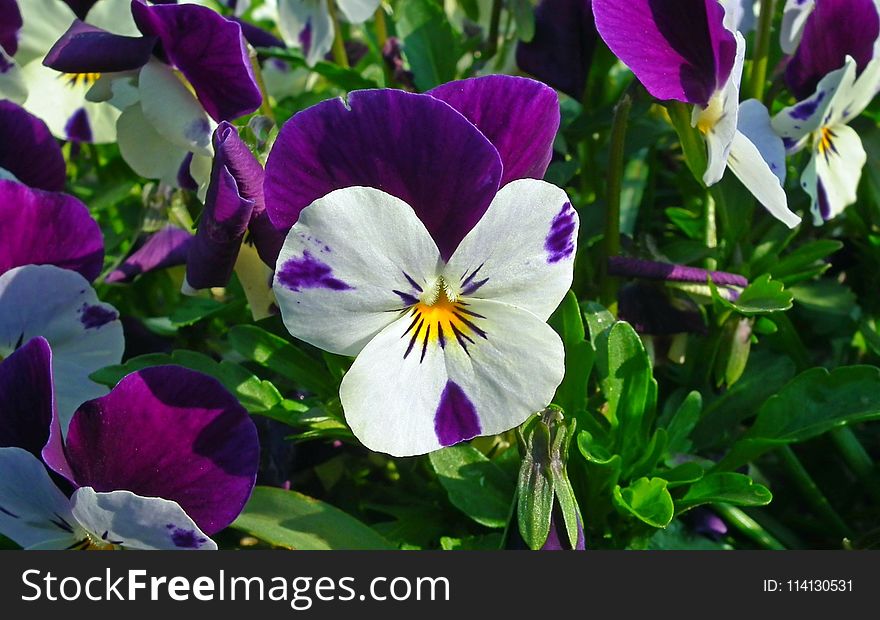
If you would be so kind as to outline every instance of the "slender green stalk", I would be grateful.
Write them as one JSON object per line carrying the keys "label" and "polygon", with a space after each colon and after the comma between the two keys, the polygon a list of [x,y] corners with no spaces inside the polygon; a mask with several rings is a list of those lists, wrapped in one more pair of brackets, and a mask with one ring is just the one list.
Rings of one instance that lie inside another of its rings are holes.
{"label": "slender green stalk", "polygon": [[[716,214],[716,202],[714,196],[714,192],[709,191],[706,195],[703,217],[705,244],[707,248],[713,250],[718,247]],[[717,267],[717,262],[715,258],[707,258],[705,262],[706,269],[714,271]]]}
{"label": "slender green stalk", "polygon": [[787,445],[779,448],[778,452],[782,460],[782,463],[804,497],[809,503],[813,509],[838,536],[852,538],[852,532],[840,515],[836,512],[791,448]]}
{"label": "slender green stalk", "polygon": [[262,101],[260,109],[260,113],[270,119],[273,123],[277,123],[271,104],[270,99],[263,76],[261,66],[258,57],[255,55],[251,57],[251,61],[253,68],[256,81],[262,96]]}
{"label": "slender green stalk", "polygon": [[831,437],[837,449],[850,469],[856,474],[862,484],[875,501],[880,502],[880,486],[875,474],[874,462],[850,427],[841,427],[831,431]]}
{"label": "slender green stalk", "polygon": [[383,49],[388,37],[387,25],[384,8],[380,5],[375,12],[374,19],[374,27],[378,46],[380,51]]}
{"label": "slender green stalk", "polygon": [[615,109],[612,127],[609,161],[609,170],[607,188],[607,208],[604,241],[601,293],[601,303],[613,313],[616,313],[617,303],[618,279],[607,274],[608,258],[620,254],[620,223],[621,201],[625,161],[625,141],[629,116],[632,106],[632,98],[628,90],[622,96]]}
{"label": "slender green stalk", "polygon": [[726,504],[715,504],[713,507],[729,525],[754,542],[765,549],[774,550],[785,550],[786,548],[774,537],[769,533],[756,521],[739,509]]}
{"label": "slender green stalk", "polygon": [[334,33],[334,39],[332,49],[332,53],[335,63],[344,68],[350,68],[344,42],[337,11],[335,0],[327,0],[328,11],[333,21]]}
{"label": "slender green stalk", "polygon": [[486,61],[494,57],[498,50],[498,44],[502,4],[502,0],[493,0],[492,9],[490,20],[485,58]]}
{"label": "slender green stalk", "polygon": [[753,97],[759,101],[763,100],[764,91],[766,83],[769,58],[771,33],[773,20],[776,10],[777,0],[762,0],[761,5],[756,41],[755,54],[752,62],[751,77],[751,92]]}

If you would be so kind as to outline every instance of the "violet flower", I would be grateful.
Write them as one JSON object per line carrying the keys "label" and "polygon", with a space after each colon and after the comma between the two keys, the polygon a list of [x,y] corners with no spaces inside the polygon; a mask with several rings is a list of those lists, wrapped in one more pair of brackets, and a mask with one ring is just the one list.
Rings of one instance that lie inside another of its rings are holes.
{"label": "violet flower", "polygon": [[448,83],[422,96],[394,90],[355,91],[346,100],[329,100],[296,114],[282,129],[267,162],[265,187],[268,212],[277,228],[291,228],[278,260],[274,288],[285,324],[293,335],[333,353],[358,356],[342,382],[340,395],[345,416],[355,435],[369,448],[399,456],[422,454],[475,437],[512,429],[549,402],[564,373],[562,343],[545,322],[570,286],[579,218],[562,190],[538,180],[547,169],[560,116],[556,92],[532,80],[501,75]]}
{"label": "violet flower", "polygon": [[[107,396],[84,403],[73,416],[66,439],[62,439],[52,393],[52,350],[43,338],[31,340],[0,365],[0,386],[17,385],[17,390],[0,389],[0,465],[4,474],[0,481],[0,532],[27,549],[217,549],[210,537],[237,518],[254,487],[260,451],[253,421],[235,398],[211,377],[176,366],[153,367],[126,376]],[[67,479],[76,488],[69,498],[53,483],[43,462],[53,472]]]}
{"label": "violet flower", "polygon": [[44,122],[11,101],[3,100],[0,103],[0,135],[4,136],[0,144],[0,179],[10,179],[19,181],[34,188],[58,193],[64,189],[66,180],[66,163],[60,148]]}
{"label": "violet flower", "polygon": [[725,10],[718,0],[680,0],[673,2],[658,0],[592,0],[599,33],[611,49],[632,71],[649,92],[658,99],[694,104],[692,123],[705,136],[709,162],[702,181],[709,187],[721,179],[727,166],[769,212],[789,227],[795,227],[801,219],[789,210],[783,185],[785,172],[784,151],[781,142],[771,129],[767,110],[759,101],[751,100],[740,105],[739,92],[745,54],[745,39],[734,27],[731,14],[725,20]]}
{"label": "violet flower", "polygon": [[707,285],[710,278],[720,294],[733,302],[738,298],[742,290],[749,285],[748,279],[740,275],[726,272],[710,271],[694,267],[620,256],[615,256],[608,259],[608,274],[613,276],[634,278],[659,281],[675,285],[683,290],[691,292],[701,297],[711,298],[711,291]]}
{"label": "violet flower", "polygon": [[[313,66],[325,57],[332,47],[335,35],[334,24],[326,0],[275,0],[267,4],[274,4],[277,8],[277,24],[284,40],[292,47],[300,48],[309,66]],[[380,0],[335,0],[336,9],[340,17],[351,23],[358,24],[367,21],[380,6]]]}
{"label": "violet flower", "polygon": [[168,225],[148,238],[143,245],[132,253],[115,269],[106,276],[105,282],[114,284],[130,282],[138,276],[152,271],[186,264],[190,246],[194,238],[190,232],[174,226]]}

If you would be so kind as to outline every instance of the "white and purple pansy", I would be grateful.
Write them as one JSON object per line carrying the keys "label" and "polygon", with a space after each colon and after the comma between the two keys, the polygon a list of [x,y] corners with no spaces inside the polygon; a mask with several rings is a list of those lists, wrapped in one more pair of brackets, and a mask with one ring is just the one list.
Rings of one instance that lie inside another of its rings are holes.
{"label": "white and purple pansy", "polygon": [[89,375],[99,369],[120,362],[124,347],[122,328],[115,308],[100,302],[90,283],[101,271],[104,254],[103,239],[99,228],[82,203],[69,195],[40,191],[11,180],[0,180],[0,218],[5,224],[0,227],[0,358],[6,357],[31,338],[41,336],[49,340],[55,350],[54,365],[58,379],[57,400],[62,421],[66,423],[78,405],[104,393],[106,389],[90,380]]}
{"label": "white and purple pansy", "polygon": [[70,74],[91,76],[96,79],[89,93],[89,99],[108,102],[104,106],[121,110],[117,128],[120,151],[129,165],[140,175],[161,180],[173,186],[186,185],[190,176],[201,186],[206,184],[212,153],[211,137],[217,122],[236,118],[254,111],[261,105],[262,99],[240,25],[205,7],[191,4],[146,5],[142,0],[131,0],[130,12],[140,36],[117,34],[78,20],[71,25],[46,56],[45,64],[55,70]]}
{"label": "white and purple pansy", "polygon": [[[210,537],[237,518],[254,487],[260,451],[254,426],[244,408],[215,379],[174,365],[151,368],[126,376],[107,396],[83,404],[74,415],[66,438],[62,439],[53,400],[52,379],[52,351],[46,340],[36,337],[0,364],[0,388],[15,385],[19,389],[0,389],[0,470],[0,533],[29,549],[171,549],[204,550],[218,548]],[[51,480],[50,471],[65,478],[75,489],[69,497]]]}
{"label": "white and purple pansy", "polygon": [[848,56],[843,67],[830,73],[819,82],[816,92],[810,97],[782,111],[773,118],[773,126],[793,153],[808,145],[812,148],[812,157],[801,177],[801,186],[811,198],[811,209],[817,226],[833,218],[856,201],[858,186],[867,157],[859,135],[846,124],[859,115],[871,102],[880,88],[880,59],[872,60],[859,75],[858,64],[854,58]]}
{"label": "white and purple pansy", "polygon": [[772,215],[789,227],[795,227],[801,219],[789,209],[783,185],[785,171],[784,160],[779,160],[779,140],[770,129],[768,112],[759,101],[740,103],[739,98],[745,51],[745,41],[741,33],[735,31],[732,14],[725,16],[725,9],[718,0],[680,0],[676,2],[661,2],[657,0],[634,0],[626,3],[613,0],[594,0],[593,7],[599,32],[612,51],[627,65],[650,93],[659,99],[694,104],[692,124],[705,136],[709,161],[702,181],[708,186],[718,183],[728,167]]}
{"label": "white and purple pansy", "polygon": [[358,356],[342,381],[340,393],[345,416],[357,438],[369,448],[397,456],[422,454],[478,436],[508,431],[548,404],[563,376],[563,351],[558,335],[545,323],[571,285],[579,218],[563,190],[539,180],[547,169],[560,114],[554,90],[526,78],[491,76],[448,84],[423,96],[392,90],[356,91],[346,101],[330,100],[299,113],[283,127],[266,164],[267,209],[277,228],[291,228],[278,259],[274,288],[285,324],[292,335],[337,354]]}
{"label": "white and purple pansy", "polygon": [[[328,0],[274,0],[277,10],[277,23],[283,38],[288,45],[301,49],[308,65],[312,66],[325,57],[332,47],[335,35],[334,21],[328,6]],[[335,0],[335,6],[338,16],[353,24],[366,22],[380,6],[380,0]]]}

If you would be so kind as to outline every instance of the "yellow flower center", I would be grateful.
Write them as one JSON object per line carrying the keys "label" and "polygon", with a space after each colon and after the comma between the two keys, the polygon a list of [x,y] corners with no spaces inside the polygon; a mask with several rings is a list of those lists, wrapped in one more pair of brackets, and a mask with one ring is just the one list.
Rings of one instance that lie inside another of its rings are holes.
{"label": "yellow flower center", "polygon": [[724,111],[721,92],[717,92],[709,102],[707,107],[701,110],[697,118],[697,127],[702,134],[708,134],[714,128],[724,115]]}
{"label": "yellow flower center", "polygon": [[101,77],[101,73],[91,72],[86,73],[68,73],[63,75],[66,79],[67,84],[72,88],[81,87],[91,87]]}
{"label": "yellow flower center", "polygon": [[825,155],[827,151],[835,152],[835,148],[832,140],[837,137],[829,127],[822,127],[817,133],[817,149],[820,155]]}

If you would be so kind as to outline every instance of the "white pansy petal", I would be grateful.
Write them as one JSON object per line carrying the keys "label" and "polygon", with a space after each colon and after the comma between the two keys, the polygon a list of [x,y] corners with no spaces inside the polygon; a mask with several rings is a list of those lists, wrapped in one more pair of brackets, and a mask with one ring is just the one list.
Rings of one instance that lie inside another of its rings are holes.
{"label": "white pansy petal", "polygon": [[836,111],[830,122],[848,122],[862,113],[873,100],[880,89],[880,58],[874,58],[858,76],[849,91],[841,90],[836,105],[841,107]]}
{"label": "white pansy petal", "polygon": [[186,149],[172,143],[160,135],[144,115],[140,104],[135,104],[126,109],[119,118],[117,123],[118,141],[120,152],[124,160],[138,175],[152,179],[158,179],[172,186],[176,186],[180,167],[187,155]]}
{"label": "white pansy petal", "polygon": [[99,493],[89,486],[75,490],[71,499],[72,513],[76,519],[96,540],[130,549],[153,550],[217,550],[217,544],[203,533],[193,521],[176,502],[160,498],[144,497],[122,490]]}
{"label": "white pansy petal", "polygon": [[368,20],[376,11],[380,5],[380,0],[335,0],[342,17],[351,23],[362,23]]}
{"label": "white pansy petal", "polygon": [[769,113],[766,107],[759,101],[754,98],[741,103],[739,108],[738,131],[744,135],[758,150],[761,156],[783,185],[786,177],[786,151],[783,141],[773,130]]}
{"label": "white pansy petal", "polygon": [[20,64],[25,65],[36,59],[41,60],[49,50],[68,29],[77,18],[69,6],[61,0],[21,0],[17,2],[22,19],[23,25],[19,35],[19,42],[16,58]]}
{"label": "white pansy petal", "polygon": [[8,99],[20,105],[24,103],[27,98],[28,91],[19,66],[0,46],[0,99]]}
{"label": "white pansy petal", "polygon": [[92,25],[112,33],[119,35],[138,37],[142,36],[133,19],[130,2],[126,0],[102,0],[94,4],[87,14],[85,21]]}
{"label": "white pansy petal", "polygon": [[478,436],[495,434],[509,430],[549,403],[564,374],[564,354],[560,339],[548,325],[529,312],[503,303],[474,299],[452,303],[445,299],[434,306],[418,306],[385,329],[366,346],[343,379],[340,395],[346,419],[359,440],[370,449],[398,456],[422,454]]}
{"label": "white pansy petal", "polygon": [[772,170],[756,145],[743,134],[737,131],[727,164],[731,170],[743,184],[771,214],[791,229],[800,224],[801,218],[791,211],[788,207],[786,194],[780,180]]}
{"label": "white pansy petal", "polygon": [[43,463],[31,453],[19,448],[8,447],[0,450],[0,533],[26,548],[37,546],[44,548],[66,548],[76,543],[84,537],[84,532],[76,526],[76,521],[70,511],[70,502],[51,480]]}
{"label": "white pansy petal", "polygon": [[[845,94],[852,91],[856,73],[856,62],[848,56],[845,66],[828,74],[820,81],[816,91],[812,96],[779,112],[772,120],[772,128],[783,140],[789,151],[806,136],[820,128],[829,117],[842,112],[846,105],[839,105],[838,97],[841,92]],[[842,108],[835,112],[835,107]]]}
{"label": "white pansy petal", "polygon": [[141,69],[139,79],[139,95],[144,116],[149,120],[160,135],[174,144],[194,153],[205,156],[211,156],[213,152],[211,138],[216,125],[206,112],[197,99],[170,67],[157,61],[152,61]]}
{"label": "white pansy petal", "polygon": [[793,54],[796,50],[799,44],[808,18],[815,8],[815,0],[787,0],[784,10],[780,36],[780,40],[782,51],[786,54]]}
{"label": "white pansy petal", "polygon": [[714,97],[706,109],[694,108],[693,124],[704,133],[707,146],[707,167],[703,177],[703,182],[710,187],[722,179],[737,128],[738,121],[739,99],[745,52],[745,41],[741,33],[735,33],[737,45],[735,63],[727,83]]}
{"label": "white pansy petal", "polygon": [[858,134],[849,126],[838,125],[823,131],[823,136],[814,147],[814,155],[802,178],[805,190],[812,197],[812,211],[817,225],[834,218],[848,206],[856,202],[857,192],[862,170],[868,158]]}
{"label": "white pansy petal", "polygon": [[72,139],[99,144],[108,144],[116,141],[116,123],[120,112],[111,106],[89,101],[85,97],[92,85],[87,80],[77,79],[44,66],[40,59],[23,66],[22,76],[28,86],[29,94],[24,106],[30,112],[45,121],[53,135],[64,140]]}
{"label": "white pansy petal", "polygon": [[325,0],[278,0],[277,4],[278,12],[278,27],[285,42],[292,47],[296,47],[302,50],[308,64],[312,66],[320,60],[331,50],[334,38],[333,22],[326,7]]}
{"label": "white pansy petal", "polygon": [[395,319],[400,310],[416,303],[427,286],[435,281],[439,262],[439,252],[433,240],[410,206],[398,198],[372,188],[354,187],[334,191],[303,210],[287,237],[279,256],[273,288],[286,326],[292,335],[331,352],[355,356],[371,338]]}
{"label": "white pansy petal", "polygon": [[115,309],[111,306],[100,302],[90,284],[78,273],[49,265],[30,265],[11,269],[0,276],[0,356],[4,356],[37,335],[47,339],[52,349],[58,411],[64,432],[76,408],[84,402],[108,393],[106,388],[91,381],[88,375],[102,368],[120,363],[124,347],[122,327]]}
{"label": "white pansy petal", "polygon": [[463,240],[444,269],[444,277],[447,283],[463,296],[501,301],[528,310],[545,321],[555,309],[571,286],[579,222],[578,216],[564,191],[544,181],[524,179],[511,182],[500,190],[479,222]]}

